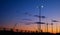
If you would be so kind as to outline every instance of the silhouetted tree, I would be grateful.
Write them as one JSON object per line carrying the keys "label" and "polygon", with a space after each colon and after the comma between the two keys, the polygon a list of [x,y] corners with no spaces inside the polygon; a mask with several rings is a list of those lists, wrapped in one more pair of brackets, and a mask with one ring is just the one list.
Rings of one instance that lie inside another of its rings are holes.
{"label": "silhouetted tree", "polygon": [[38,33],[37,29],[36,32],[37,33]]}
{"label": "silhouetted tree", "polygon": [[6,31],[6,28],[3,28],[3,31]]}
{"label": "silhouetted tree", "polygon": [[18,32],[18,29],[16,29],[16,32]]}
{"label": "silhouetted tree", "polygon": [[26,29],[25,32],[27,32]]}
{"label": "silhouetted tree", "polygon": [[20,30],[20,32],[23,32],[23,30]]}
{"label": "silhouetted tree", "polygon": [[11,32],[13,32],[13,29],[10,29]]}
{"label": "silhouetted tree", "polygon": [[43,32],[42,29],[41,32]]}

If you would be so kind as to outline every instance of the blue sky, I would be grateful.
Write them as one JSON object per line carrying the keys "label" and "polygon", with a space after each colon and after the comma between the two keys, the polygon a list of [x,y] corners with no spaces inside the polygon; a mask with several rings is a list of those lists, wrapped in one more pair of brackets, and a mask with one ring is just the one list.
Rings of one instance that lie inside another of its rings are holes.
{"label": "blue sky", "polygon": [[[34,15],[40,15],[38,14],[45,16],[50,19],[53,19],[60,20],[60,15],[59,17],[60,13],[60,0],[0,0],[0,25],[5,25],[5,27],[7,23],[7,25],[11,24],[20,23],[18,22],[24,21],[21,19],[31,19],[33,21],[31,22],[39,21],[38,18],[37,18],[33,16],[26,15],[25,12],[29,12],[27,13]],[[41,5],[45,6],[41,9],[40,7],[41,11],[38,11],[38,10],[37,6],[41,6]],[[49,20],[48,19],[48,21],[49,21]],[[13,22],[14,23],[12,23],[12,22]]]}
{"label": "blue sky", "polygon": [[[30,1],[26,0],[3,0],[5,1],[1,0],[0,1],[0,11],[1,17],[0,20],[1,18],[2,22],[6,22],[5,23],[13,20],[18,21],[22,20],[20,19],[25,19],[26,15],[23,13],[27,12],[33,14],[37,13],[37,14],[39,13],[34,11],[37,11],[35,7],[38,5],[38,1],[36,0],[35,1],[29,0]],[[26,17],[29,18],[29,17],[30,16]],[[31,16],[30,18],[32,18]]]}

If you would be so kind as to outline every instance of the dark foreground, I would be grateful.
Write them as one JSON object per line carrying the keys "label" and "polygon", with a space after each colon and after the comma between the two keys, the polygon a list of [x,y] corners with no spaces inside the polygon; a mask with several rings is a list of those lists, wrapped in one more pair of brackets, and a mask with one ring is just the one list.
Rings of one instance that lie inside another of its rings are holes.
{"label": "dark foreground", "polygon": [[36,32],[19,32],[7,31],[0,31],[0,35],[60,35],[60,33],[55,34],[51,33],[43,32],[40,33]]}

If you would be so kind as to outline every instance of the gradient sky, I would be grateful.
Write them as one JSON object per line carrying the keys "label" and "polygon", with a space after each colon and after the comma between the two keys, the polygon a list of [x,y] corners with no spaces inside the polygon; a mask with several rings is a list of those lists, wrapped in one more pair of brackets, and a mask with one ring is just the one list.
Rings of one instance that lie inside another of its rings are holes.
{"label": "gradient sky", "polygon": [[[0,26],[7,27],[13,27],[15,23],[18,23],[17,27],[18,26],[20,29],[20,26],[24,26],[28,27],[24,24],[26,24],[27,21],[28,23],[28,20],[24,20],[24,21],[21,19],[29,19],[33,22],[35,22],[39,21],[38,18],[37,18],[33,16],[26,15],[25,12],[27,12],[32,15],[39,15],[39,13],[44,16],[46,16],[46,19],[43,19],[43,21],[47,22],[48,21],[50,24],[51,20],[51,19],[55,19],[59,21],[60,21],[60,0],[0,0]],[[28,26],[31,27],[32,25],[32,28],[36,27],[38,25],[35,24],[33,24]],[[40,12],[39,9],[36,7],[38,6],[39,7],[40,6],[43,5],[43,8],[42,8]],[[21,23],[21,22],[25,22],[25,23]],[[45,20],[47,19],[47,21]],[[36,25],[36,26],[35,27],[35,25]],[[55,25],[54,24],[54,26],[55,26]]]}

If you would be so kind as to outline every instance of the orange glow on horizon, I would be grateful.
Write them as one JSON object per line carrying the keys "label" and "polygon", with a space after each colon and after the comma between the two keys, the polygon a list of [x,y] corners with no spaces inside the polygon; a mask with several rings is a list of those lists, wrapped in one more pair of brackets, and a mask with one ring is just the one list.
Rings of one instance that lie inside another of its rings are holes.
{"label": "orange glow on horizon", "polygon": [[[24,25],[19,25],[19,23],[16,27],[16,29],[21,30],[25,31],[24,30],[30,31],[34,31],[34,32],[38,31],[38,25],[36,24],[26,25],[22,24]],[[46,28],[47,30],[46,25],[42,24],[44,25],[41,25],[41,30],[42,28],[43,32],[47,32]],[[50,24],[48,27],[48,32],[52,33],[52,29]],[[53,33],[56,33],[56,28],[54,24],[53,29]],[[60,31],[58,26],[57,33],[59,33]],[[8,28],[7,26],[6,28]],[[12,27],[12,26],[11,25],[11,27]]]}

